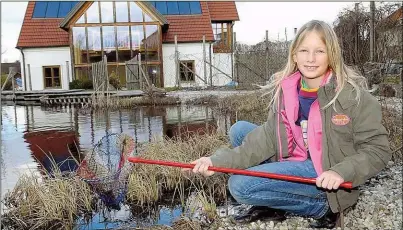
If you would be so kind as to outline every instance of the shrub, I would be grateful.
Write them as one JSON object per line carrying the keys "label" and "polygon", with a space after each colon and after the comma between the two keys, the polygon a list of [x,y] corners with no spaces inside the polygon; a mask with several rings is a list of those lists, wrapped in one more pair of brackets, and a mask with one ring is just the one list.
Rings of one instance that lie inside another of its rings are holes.
{"label": "shrub", "polygon": [[[12,84],[11,79],[9,79],[6,84],[4,90],[12,90]],[[0,87],[3,87],[4,82],[6,81],[8,76],[5,74],[3,75],[1,75],[1,85]]]}
{"label": "shrub", "polygon": [[93,84],[92,80],[86,79],[82,81],[82,88],[85,89],[93,89]]}
{"label": "shrub", "polygon": [[109,84],[113,86],[115,89],[120,90],[122,87],[121,83],[119,78],[114,71],[110,74],[109,79]]}
{"label": "shrub", "polygon": [[69,83],[70,90],[71,89],[93,89],[93,84],[91,80],[87,79],[76,79]]}

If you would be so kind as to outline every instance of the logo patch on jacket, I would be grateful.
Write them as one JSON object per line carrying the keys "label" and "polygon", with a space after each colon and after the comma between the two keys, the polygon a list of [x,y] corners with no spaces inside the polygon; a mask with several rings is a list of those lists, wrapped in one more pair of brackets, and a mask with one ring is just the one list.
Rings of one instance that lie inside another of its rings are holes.
{"label": "logo patch on jacket", "polygon": [[350,122],[350,118],[346,115],[342,114],[337,114],[332,117],[332,120],[333,124],[340,126],[348,124]]}

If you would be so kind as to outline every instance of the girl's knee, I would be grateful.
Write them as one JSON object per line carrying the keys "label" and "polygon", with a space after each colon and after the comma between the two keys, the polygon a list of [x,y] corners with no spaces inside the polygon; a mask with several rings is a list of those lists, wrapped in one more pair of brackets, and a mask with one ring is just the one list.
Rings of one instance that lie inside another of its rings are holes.
{"label": "girl's knee", "polygon": [[237,175],[232,175],[228,180],[228,188],[232,196],[235,196],[235,194],[238,194],[240,189],[240,184],[241,182],[239,178],[241,176]]}
{"label": "girl's knee", "polygon": [[250,124],[249,122],[245,121],[238,121],[231,126],[229,131],[230,135],[231,136],[235,136],[249,124]]}
{"label": "girl's knee", "polygon": [[237,146],[241,145],[242,142],[247,133],[251,131],[251,129],[253,129],[255,125],[246,121],[239,121],[235,123],[230,127],[229,134],[230,141],[233,147],[237,147]]}
{"label": "girl's knee", "polygon": [[228,187],[231,194],[237,201],[239,199],[237,198],[243,197],[245,194],[245,189],[246,177],[241,175],[231,175],[228,181]]}

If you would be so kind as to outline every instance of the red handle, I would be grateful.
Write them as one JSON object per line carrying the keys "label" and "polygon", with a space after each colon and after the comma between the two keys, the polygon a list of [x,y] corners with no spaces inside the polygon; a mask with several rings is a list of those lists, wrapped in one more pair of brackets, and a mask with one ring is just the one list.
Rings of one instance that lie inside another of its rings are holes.
{"label": "red handle", "polygon": [[[228,173],[238,174],[250,176],[260,177],[274,179],[289,181],[295,182],[299,182],[311,184],[316,184],[316,178],[307,178],[295,176],[286,175],[270,173],[244,170],[228,168],[209,166],[208,170],[217,172]],[[175,162],[164,161],[158,160],[151,160],[133,157],[129,157],[127,160],[133,163],[158,164],[157,165],[171,166],[175,167],[188,168],[192,169],[196,165],[192,164],[188,164]],[[352,182],[345,182],[340,185],[341,188],[352,189]]]}

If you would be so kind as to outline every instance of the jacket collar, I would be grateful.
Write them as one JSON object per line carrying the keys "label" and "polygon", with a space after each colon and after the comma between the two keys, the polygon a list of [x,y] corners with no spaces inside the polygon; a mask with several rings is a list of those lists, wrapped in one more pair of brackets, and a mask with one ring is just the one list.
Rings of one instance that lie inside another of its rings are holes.
{"label": "jacket collar", "polygon": [[[337,83],[336,80],[337,79],[333,70],[325,79],[318,91],[318,97],[325,97],[325,101],[321,102],[321,106],[323,106],[330,102],[336,94]],[[349,83],[345,83],[345,85],[338,97],[337,100],[340,104],[343,109],[345,109],[357,103],[355,99],[355,95],[353,92],[353,86]],[[282,80],[281,84],[284,91],[286,91],[292,88],[296,87],[296,85],[302,76],[300,72],[296,71],[294,73]]]}
{"label": "jacket collar", "polygon": [[[296,85],[302,76],[303,75],[299,72],[301,71],[297,71],[295,72],[289,76],[283,79],[281,83],[283,89],[288,89],[296,86]],[[329,84],[333,78],[333,71],[328,71],[330,72],[327,72],[321,84],[321,87],[323,87]]]}
{"label": "jacket collar", "polygon": [[[349,83],[346,82],[337,99],[343,109],[345,109],[355,104],[356,104],[355,95],[353,92],[354,91],[353,86]],[[323,92],[318,92],[318,96],[324,92],[324,97],[325,95],[326,100],[325,104],[323,106],[328,103],[333,99],[336,94],[337,85],[336,78],[337,77],[332,77],[329,82],[329,83],[323,86]],[[332,76],[336,76],[334,72],[333,72]]]}

